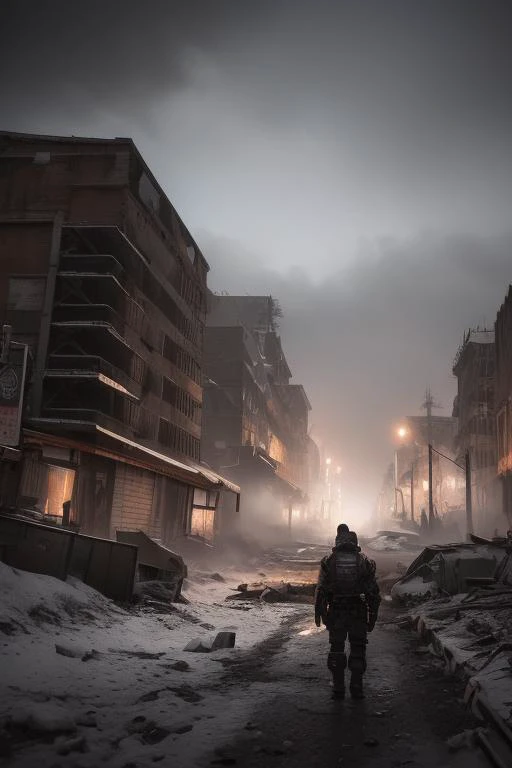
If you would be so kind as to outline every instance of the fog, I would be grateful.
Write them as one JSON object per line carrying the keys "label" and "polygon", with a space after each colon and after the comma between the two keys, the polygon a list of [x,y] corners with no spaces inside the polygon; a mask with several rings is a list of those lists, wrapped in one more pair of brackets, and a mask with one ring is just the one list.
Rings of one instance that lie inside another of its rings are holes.
{"label": "fog", "polygon": [[455,388],[450,366],[466,327],[492,324],[510,280],[512,167],[511,52],[511,4],[503,0],[394,0],[227,2],[46,2],[4,2],[0,35],[0,98],[3,129],[56,134],[131,136],[200,245],[211,267],[210,286],[234,294],[271,293],[284,309],[281,331],[284,349],[297,383],[303,383],[313,406],[310,432],[343,468],[347,516],[368,516],[392,451],[391,429],[401,416],[418,412],[427,385],[450,416]]}

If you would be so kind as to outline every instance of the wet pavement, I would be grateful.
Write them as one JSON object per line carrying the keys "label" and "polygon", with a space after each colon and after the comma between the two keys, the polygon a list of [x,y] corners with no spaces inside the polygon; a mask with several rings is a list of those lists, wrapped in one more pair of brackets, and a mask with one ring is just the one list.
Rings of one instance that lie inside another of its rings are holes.
{"label": "wet pavement", "polygon": [[389,606],[385,606],[379,624],[369,637],[367,674],[365,678],[366,698],[362,701],[336,701],[331,698],[330,677],[325,665],[328,648],[327,632],[315,630],[310,610],[302,609],[281,630],[251,653],[225,662],[225,675],[220,688],[228,698],[240,698],[240,703],[250,714],[244,728],[232,739],[202,761],[201,766],[233,765],[239,768],[316,768],[340,768],[428,768],[443,766],[454,768],[488,768],[488,763],[481,753],[468,748],[450,751],[446,739],[479,725],[465,708],[462,699],[465,685],[463,681],[445,675],[440,663],[425,650],[416,635],[397,626],[396,615]]}

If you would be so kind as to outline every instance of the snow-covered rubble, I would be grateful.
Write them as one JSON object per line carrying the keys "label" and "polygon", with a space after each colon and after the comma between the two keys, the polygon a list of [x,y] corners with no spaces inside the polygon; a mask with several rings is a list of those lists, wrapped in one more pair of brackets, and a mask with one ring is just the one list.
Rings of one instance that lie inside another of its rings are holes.
{"label": "snow-covered rubble", "polygon": [[512,726],[512,589],[499,585],[492,588],[474,590],[468,594],[460,594],[452,597],[431,600],[411,610],[411,616],[418,630],[432,645],[434,652],[444,659],[447,669],[451,672],[461,669],[469,679],[467,694],[477,711],[479,697],[483,697],[492,709],[508,724]]}
{"label": "snow-covered rubble", "polygon": [[[201,753],[229,735],[229,729],[242,727],[247,713],[239,702],[227,703],[220,686],[225,664],[235,660],[241,653],[269,636],[298,607],[260,603],[232,605],[224,597],[249,574],[232,573],[223,581],[213,575],[192,573],[182,589],[189,604],[159,605],[157,611],[142,603],[130,609],[122,608],[73,578],[64,583],[51,577],[18,571],[0,562],[0,754],[10,752],[10,765],[14,768],[29,768],[49,765],[91,768],[105,762],[113,768],[132,762],[140,766],[150,766],[165,756],[171,765],[193,765]],[[208,645],[219,631],[236,632],[236,647],[203,654],[185,652],[184,647],[195,638],[203,638]]]}

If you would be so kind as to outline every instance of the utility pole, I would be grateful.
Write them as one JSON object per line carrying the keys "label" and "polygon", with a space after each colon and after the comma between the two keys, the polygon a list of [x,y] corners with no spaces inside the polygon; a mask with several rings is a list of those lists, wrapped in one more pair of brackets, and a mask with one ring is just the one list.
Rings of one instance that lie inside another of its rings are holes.
{"label": "utility pole", "polygon": [[429,443],[428,448],[428,473],[429,477],[428,481],[429,487],[429,514],[428,519],[429,525],[429,529],[432,529],[434,517],[433,500],[433,452],[432,445],[433,444]]}
{"label": "utility pole", "polygon": [[432,412],[433,408],[441,408],[442,406],[434,402],[430,388],[427,388],[425,394],[425,400],[422,407],[427,411],[427,432],[428,454],[429,484],[429,528],[432,528],[434,520],[433,487],[433,473],[432,469],[433,459],[433,447],[432,449],[433,437]]}
{"label": "utility pole", "polygon": [[465,479],[466,485],[466,518],[467,536],[469,540],[469,535],[473,533],[472,503],[471,474],[471,467],[470,452],[468,448],[465,454],[465,469],[466,475]]}
{"label": "utility pole", "polygon": [[411,521],[414,522],[414,464],[412,464],[411,467],[410,493],[411,500],[410,505]]}

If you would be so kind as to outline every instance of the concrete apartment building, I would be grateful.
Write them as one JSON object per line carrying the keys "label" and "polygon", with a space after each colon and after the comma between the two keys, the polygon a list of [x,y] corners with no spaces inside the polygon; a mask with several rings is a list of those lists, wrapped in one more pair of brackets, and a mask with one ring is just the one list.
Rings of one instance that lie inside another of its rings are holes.
{"label": "concrete apartment building", "polygon": [[291,522],[292,517],[303,521],[308,504],[309,478],[318,471],[308,432],[308,415],[311,408],[303,386],[289,383],[292,375],[285,357],[277,330],[278,306],[270,296],[221,296],[211,294],[207,320],[204,364],[206,376],[203,415],[203,455],[210,465],[240,485],[244,500],[244,516],[279,526]]}
{"label": "concrete apartment building", "polygon": [[481,329],[467,330],[454,362],[453,372],[457,379],[458,388],[453,414],[458,420],[458,431],[455,438],[456,460],[459,464],[464,465],[466,452],[469,451],[471,464],[473,517],[476,533],[491,535],[501,518],[501,495],[497,475],[495,399],[495,330]]}
{"label": "concrete apartment building", "polygon": [[140,529],[168,544],[193,534],[211,541],[222,522],[216,512],[225,491],[233,498],[223,506],[234,515],[238,488],[201,465],[202,363],[208,264],[188,231],[130,139],[118,138],[110,140],[0,133],[0,321],[12,327],[12,340],[27,346],[30,357],[20,443],[5,451],[0,465],[2,505],[32,508],[60,523],[66,501],[71,521],[83,532],[114,539],[117,531]]}
{"label": "concrete apartment building", "polygon": [[496,371],[495,398],[497,440],[497,470],[502,488],[502,497],[503,511],[508,523],[508,527],[512,529],[512,286],[509,286],[509,291],[497,314],[495,326]]}

